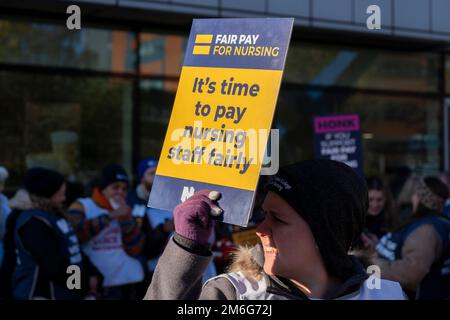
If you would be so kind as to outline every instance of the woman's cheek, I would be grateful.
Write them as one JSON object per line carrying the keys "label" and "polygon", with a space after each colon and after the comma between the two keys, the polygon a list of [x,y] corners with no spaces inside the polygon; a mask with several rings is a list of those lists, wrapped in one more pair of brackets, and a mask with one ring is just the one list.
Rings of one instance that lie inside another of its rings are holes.
{"label": "woman's cheek", "polygon": [[265,254],[264,268],[263,268],[266,274],[271,275],[275,274],[274,273],[274,260],[272,256],[268,256]]}

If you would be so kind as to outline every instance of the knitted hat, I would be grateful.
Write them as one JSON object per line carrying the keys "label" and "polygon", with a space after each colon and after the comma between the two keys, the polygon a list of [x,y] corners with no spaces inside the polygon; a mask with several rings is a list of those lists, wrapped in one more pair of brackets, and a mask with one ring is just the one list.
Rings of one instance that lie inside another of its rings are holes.
{"label": "knitted hat", "polygon": [[123,167],[117,164],[110,164],[103,168],[100,179],[99,184],[100,189],[102,190],[104,189],[111,184],[115,182],[123,182],[128,183],[129,179],[127,174]]}
{"label": "knitted hat", "polygon": [[150,157],[140,161],[138,165],[138,180],[141,180],[144,175],[146,170],[152,167],[156,167],[158,164],[158,160],[152,157]]}
{"label": "knitted hat", "polygon": [[65,179],[63,175],[56,171],[40,167],[35,167],[30,169],[25,173],[24,184],[25,189],[32,195],[33,195],[45,198],[51,198],[61,187],[64,183]]}
{"label": "knitted hat", "polygon": [[359,238],[364,226],[368,203],[368,191],[365,181],[348,166],[340,162],[329,160],[308,160],[281,168],[279,172],[267,185],[266,189],[277,193],[307,222],[312,232],[328,271],[341,279],[346,279],[352,274],[353,266],[352,260],[347,253],[351,247]]}

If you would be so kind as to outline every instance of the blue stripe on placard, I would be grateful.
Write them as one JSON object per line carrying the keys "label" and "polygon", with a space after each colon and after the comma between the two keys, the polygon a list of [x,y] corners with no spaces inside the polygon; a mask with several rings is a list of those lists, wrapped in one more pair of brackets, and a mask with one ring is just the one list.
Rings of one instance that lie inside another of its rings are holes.
{"label": "blue stripe on placard", "polygon": [[183,192],[186,194],[193,191],[207,190],[218,191],[223,195],[219,201],[220,207],[224,210],[224,214],[220,217],[219,221],[246,227],[251,216],[251,209],[253,204],[255,192],[236,188],[227,187],[220,185],[210,184],[188,180],[169,177],[156,174],[148,204],[149,207],[168,211],[172,211],[176,206],[182,202]]}

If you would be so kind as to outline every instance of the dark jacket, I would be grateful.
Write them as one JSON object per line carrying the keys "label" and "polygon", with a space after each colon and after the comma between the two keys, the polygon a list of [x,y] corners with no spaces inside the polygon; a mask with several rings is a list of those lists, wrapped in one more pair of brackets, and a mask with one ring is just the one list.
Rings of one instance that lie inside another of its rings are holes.
{"label": "dark jacket", "polygon": [[7,218],[6,223],[6,229],[4,239],[4,255],[0,269],[0,299],[12,299],[13,276],[16,264],[16,257],[14,239],[14,231],[17,218],[22,210],[14,209]]}
{"label": "dark jacket", "polygon": [[77,266],[81,272],[80,277],[84,274],[81,252],[77,238],[70,226],[63,216],[56,213],[39,209],[31,209],[21,212],[16,221],[14,238],[17,255],[17,265],[14,273],[13,294],[13,299],[32,299],[37,297],[51,299],[80,299],[87,294],[88,287],[86,282],[81,284],[81,289],[68,289],[67,282],[69,275],[67,271],[69,266]]}

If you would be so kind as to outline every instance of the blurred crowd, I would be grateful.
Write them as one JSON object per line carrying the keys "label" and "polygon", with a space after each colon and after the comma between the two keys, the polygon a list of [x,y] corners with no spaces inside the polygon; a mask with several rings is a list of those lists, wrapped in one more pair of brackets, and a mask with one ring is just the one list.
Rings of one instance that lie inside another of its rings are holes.
{"label": "blurred crowd", "polygon": [[[56,171],[40,167],[30,168],[24,173],[23,186],[9,199],[2,193],[8,178],[8,169],[0,166],[0,299],[110,299],[125,300],[142,299],[151,281],[157,262],[174,230],[173,213],[146,207],[158,163],[153,157],[140,161],[136,169],[137,183],[132,185],[129,176],[121,165],[111,163],[99,171],[98,179],[79,196],[74,199],[67,199],[65,177]],[[382,278],[398,281],[410,299],[450,298],[450,238],[449,234],[450,204],[449,191],[450,173],[444,173],[436,177],[423,177],[411,175],[398,194],[394,197],[386,180],[375,176],[367,178],[369,203],[364,231],[356,241],[351,252],[367,266],[375,264],[380,267]],[[204,276],[204,281],[224,271],[229,263],[229,257],[237,245],[233,240],[233,233],[237,231],[232,225],[217,224],[209,242],[216,256]],[[79,278],[74,277],[68,270],[69,266],[78,266]],[[255,206],[253,225],[257,223],[258,206]]]}
{"label": "blurred crowd", "polygon": [[[173,221],[169,213],[152,212],[146,205],[155,174],[157,163],[156,159],[148,158],[140,162],[137,169],[138,184],[131,190],[129,177],[123,167],[117,164],[110,164],[102,169],[92,187],[89,196],[81,196],[67,204],[65,177],[56,171],[40,167],[31,168],[24,173],[23,188],[19,189],[10,200],[0,193],[1,209],[0,213],[1,247],[0,292],[3,299],[137,299],[143,296],[151,278],[155,263],[173,230]],[[73,285],[68,282],[69,275],[68,266],[79,266],[79,279],[73,278]],[[0,172],[2,189],[8,177],[8,169],[1,167]],[[149,219],[151,213],[158,217],[158,223]]]}
{"label": "blurred crowd", "polygon": [[387,184],[380,177],[371,177],[366,179],[368,188],[369,206],[366,217],[366,227],[352,253],[359,257],[367,266],[376,264],[380,269],[382,278],[397,281],[410,299],[450,299],[450,204],[449,191],[450,175],[448,172],[435,176],[422,177],[415,175],[409,176],[395,201]]}

